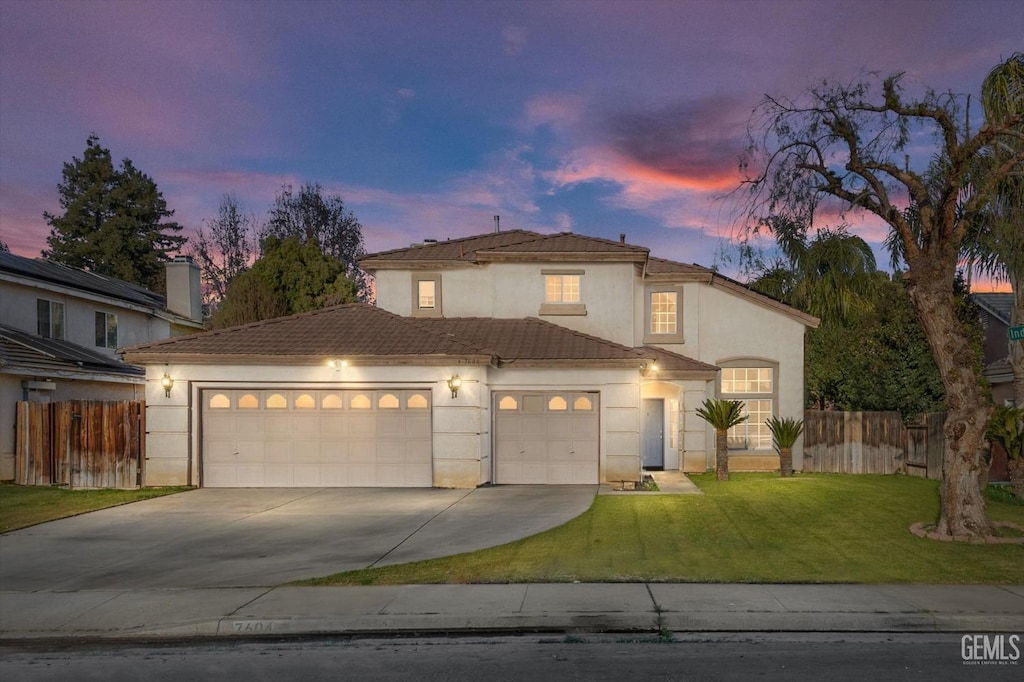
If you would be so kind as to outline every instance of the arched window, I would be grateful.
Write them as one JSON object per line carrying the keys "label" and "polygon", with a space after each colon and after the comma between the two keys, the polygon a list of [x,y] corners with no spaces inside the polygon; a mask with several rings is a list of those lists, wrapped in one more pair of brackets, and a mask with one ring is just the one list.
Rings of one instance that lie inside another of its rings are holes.
{"label": "arched window", "polygon": [[428,401],[425,395],[418,393],[416,393],[409,396],[407,400],[407,407],[411,409],[424,409],[428,407]]}
{"label": "arched window", "polygon": [[579,396],[574,400],[573,407],[574,411],[590,411],[593,409],[593,405],[591,399],[585,396]]}
{"label": "arched window", "polygon": [[209,401],[209,407],[213,409],[224,409],[232,407],[230,399],[227,395],[218,393],[212,396]]}
{"label": "arched window", "polygon": [[308,394],[300,394],[295,400],[294,406],[298,409],[315,409],[315,401],[312,395]]}
{"label": "arched window", "polygon": [[287,400],[282,394],[274,393],[267,398],[266,405],[267,409],[286,409],[288,405]]}
{"label": "arched window", "polygon": [[400,407],[399,399],[395,395],[388,393],[381,395],[378,401],[378,407],[382,409],[396,409]]}
{"label": "arched window", "polygon": [[548,411],[562,411],[567,410],[568,407],[567,402],[564,397],[558,396],[553,396],[548,402]]}
{"label": "arched window", "polygon": [[259,400],[254,394],[245,394],[238,400],[238,407],[241,409],[259,409]]}
{"label": "arched window", "polygon": [[370,398],[363,394],[358,394],[352,397],[350,404],[350,409],[370,409],[372,405]]}
{"label": "arched window", "polygon": [[343,400],[338,394],[328,394],[323,397],[321,405],[325,409],[343,409]]}
{"label": "arched window", "polygon": [[514,410],[518,409],[518,404],[516,400],[513,396],[504,396],[499,402],[499,410]]}

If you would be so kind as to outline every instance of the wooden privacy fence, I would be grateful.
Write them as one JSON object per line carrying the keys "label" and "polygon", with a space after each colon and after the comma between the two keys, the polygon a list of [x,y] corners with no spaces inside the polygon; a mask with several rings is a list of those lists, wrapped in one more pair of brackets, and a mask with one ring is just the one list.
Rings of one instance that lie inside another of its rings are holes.
{"label": "wooden privacy fence", "polygon": [[140,401],[70,401],[51,403],[17,402],[15,464],[15,482],[24,485],[63,485],[72,488],[137,488],[141,483],[141,463],[144,459],[145,419],[144,403]]}
{"label": "wooden privacy fence", "polygon": [[932,413],[919,416],[909,424],[905,424],[899,412],[842,412],[809,410],[805,414],[804,437],[804,471],[831,473],[884,474],[903,473],[935,479],[941,478],[941,465],[944,448],[943,426],[946,414]]}

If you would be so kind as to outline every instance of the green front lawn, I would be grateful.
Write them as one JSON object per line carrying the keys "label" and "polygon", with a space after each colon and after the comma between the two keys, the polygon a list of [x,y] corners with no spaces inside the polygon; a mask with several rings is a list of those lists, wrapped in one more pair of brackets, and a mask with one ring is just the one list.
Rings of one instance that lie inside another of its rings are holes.
{"label": "green front lawn", "polygon": [[179,487],[149,488],[133,490],[69,490],[55,487],[23,486],[0,484],[0,533],[91,511],[184,491],[189,488]]}
{"label": "green front lawn", "polygon": [[[561,527],[513,543],[481,551],[417,563],[342,573],[302,583],[321,585],[452,583],[660,581],[710,582],[975,583],[1024,583],[1024,546],[945,543],[913,537],[907,528],[915,521],[933,522],[939,513],[937,482],[918,478],[889,476],[801,474],[785,479],[769,474],[733,474],[731,482],[717,482],[713,474],[693,477],[704,496],[598,496],[590,510]],[[1024,506],[990,500],[989,518],[1024,524]]]}

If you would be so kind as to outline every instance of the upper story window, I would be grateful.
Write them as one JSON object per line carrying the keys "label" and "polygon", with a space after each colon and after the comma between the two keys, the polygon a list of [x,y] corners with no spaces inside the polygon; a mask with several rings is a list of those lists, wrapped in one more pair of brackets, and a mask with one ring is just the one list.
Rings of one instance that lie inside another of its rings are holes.
{"label": "upper story window", "polygon": [[39,336],[47,338],[61,339],[65,339],[64,324],[64,304],[60,302],[52,301],[44,299],[37,299],[37,332]]}
{"label": "upper story window", "polygon": [[682,309],[682,289],[677,286],[665,286],[663,287],[647,287],[646,292],[646,300],[645,304],[646,320],[644,332],[644,343],[680,343],[684,341],[681,315]]}
{"label": "upper story window", "polygon": [[434,273],[412,273],[412,314],[416,317],[442,317],[441,279],[440,274]]}
{"label": "upper story window", "polygon": [[580,276],[577,274],[549,274],[545,276],[545,303],[580,303]]}
{"label": "upper story window", "polygon": [[95,342],[97,347],[112,349],[118,348],[118,338],[117,315],[115,314],[96,311],[95,316]]}
{"label": "upper story window", "polygon": [[585,270],[545,270],[541,271],[544,281],[544,300],[539,311],[539,315],[587,315],[586,308],[582,301],[582,281]]}
{"label": "upper story window", "polygon": [[762,366],[748,366],[754,363],[739,361],[730,364],[749,365],[743,366],[724,367],[721,371],[721,398],[743,401],[743,413],[748,419],[728,431],[728,445],[729,449],[752,450],[772,450],[772,436],[766,424],[767,419],[774,415],[777,401],[776,371],[774,367]]}

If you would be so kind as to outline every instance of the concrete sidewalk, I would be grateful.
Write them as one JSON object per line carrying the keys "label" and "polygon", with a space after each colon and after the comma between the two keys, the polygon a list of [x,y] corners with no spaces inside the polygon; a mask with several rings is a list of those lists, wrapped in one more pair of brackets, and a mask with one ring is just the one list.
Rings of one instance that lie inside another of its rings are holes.
{"label": "concrete sidewalk", "polygon": [[518,631],[597,632],[937,632],[1024,632],[1024,586],[942,585],[780,585],[623,583],[597,584],[409,585],[404,586],[233,588],[51,592],[0,592],[0,640],[8,642],[29,639],[137,638],[325,634],[501,632]]}

